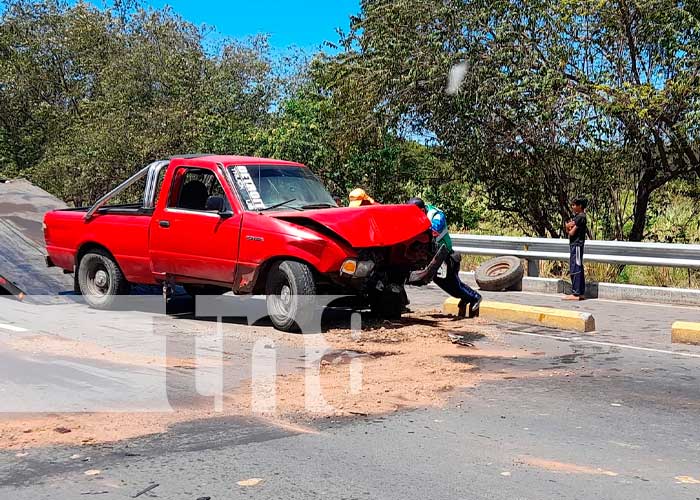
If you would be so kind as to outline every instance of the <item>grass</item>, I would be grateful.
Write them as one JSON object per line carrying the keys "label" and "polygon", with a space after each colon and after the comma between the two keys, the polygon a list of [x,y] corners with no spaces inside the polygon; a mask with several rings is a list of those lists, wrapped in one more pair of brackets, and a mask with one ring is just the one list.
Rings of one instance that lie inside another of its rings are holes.
{"label": "grass", "polygon": [[[700,289],[700,270],[696,270],[662,267],[634,266],[622,266],[599,263],[585,263],[587,281],[592,282],[631,284],[649,286]],[[539,262],[540,277],[562,279],[569,280],[569,267],[567,262],[545,261]],[[472,255],[462,255],[461,271],[474,271],[491,257]]]}
{"label": "grass", "polygon": [[[639,266],[624,266],[585,262],[587,281],[594,282],[630,284],[648,286],[700,289],[700,269],[692,270],[678,268]],[[700,224],[697,201],[686,195],[672,194],[661,212],[654,218],[649,234],[651,241],[663,241],[685,243],[693,243],[700,242]],[[514,236],[522,236],[524,233],[514,226],[508,216],[497,212],[488,211],[476,229],[467,232],[474,234]],[[569,279],[568,262],[540,261],[539,269],[541,277]],[[461,267],[462,271],[473,271],[490,257],[463,254]]]}
{"label": "grass", "polygon": [[[650,286],[700,289],[700,270],[693,270],[676,268],[641,266],[623,266],[600,263],[585,263],[587,281],[592,282],[629,284]],[[568,263],[548,262],[540,261],[540,276],[564,279],[568,279]]]}

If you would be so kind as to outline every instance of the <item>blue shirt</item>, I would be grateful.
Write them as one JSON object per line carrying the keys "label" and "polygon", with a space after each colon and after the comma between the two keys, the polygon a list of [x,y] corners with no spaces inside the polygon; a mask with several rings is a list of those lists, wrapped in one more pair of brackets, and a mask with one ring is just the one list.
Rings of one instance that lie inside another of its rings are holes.
{"label": "blue shirt", "polygon": [[433,234],[438,243],[443,243],[447,248],[451,253],[453,251],[451,238],[448,231],[447,219],[444,213],[437,207],[428,204],[426,205],[427,215],[431,223]]}

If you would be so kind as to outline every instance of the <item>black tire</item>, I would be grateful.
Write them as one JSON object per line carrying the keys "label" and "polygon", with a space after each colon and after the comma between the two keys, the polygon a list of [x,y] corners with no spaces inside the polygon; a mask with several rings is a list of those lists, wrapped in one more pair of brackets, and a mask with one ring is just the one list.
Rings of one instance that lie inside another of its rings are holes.
{"label": "black tire", "polygon": [[475,279],[481,290],[490,291],[500,291],[508,289],[515,286],[521,282],[524,275],[524,268],[520,259],[516,257],[508,256],[504,256],[489,260],[480,266],[475,273]]}
{"label": "black tire", "polygon": [[80,291],[89,306],[96,309],[110,309],[114,307],[118,296],[129,294],[130,286],[118,265],[108,252],[97,249],[85,254],[81,259],[78,268],[77,279]]}
{"label": "black tire", "polygon": [[283,261],[274,265],[269,271],[266,284],[267,306],[268,315],[276,329],[286,332],[315,333],[320,325],[320,316],[318,307],[316,303],[316,284],[312,269],[306,264],[295,261]]}
{"label": "black tire", "polygon": [[404,307],[402,303],[394,299],[388,298],[388,300],[384,300],[373,302],[370,307],[373,314],[378,317],[383,319],[396,320],[401,318]]}
{"label": "black tire", "polygon": [[370,307],[373,314],[381,318],[395,320],[400,319],[408,303],[408,301],[405,289],[402,289],[400,293],[398,293],[391,291],[387,291],[371,299]]}
{"label": "black tire", "polygon": [[193,298],[198,295],[214,296],[218,295],[222,295],[232,290],[230,289],[214,285],[206,285],[188,284],[184,284],[183,287],[188,294]]}

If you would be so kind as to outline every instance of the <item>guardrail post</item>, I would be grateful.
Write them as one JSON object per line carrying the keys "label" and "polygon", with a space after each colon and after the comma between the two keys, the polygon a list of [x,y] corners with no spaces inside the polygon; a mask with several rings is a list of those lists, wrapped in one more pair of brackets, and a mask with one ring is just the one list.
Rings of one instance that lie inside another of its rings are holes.
{"label": "guardrail post", "polygon": [[539,277],[539,263],[540,261],[536,259],[527,259],[527,275],[530,277]]}
{"label": "guardrail post", "polygon": [[[539,259],[533,259],[527,258],[527,277],[539,277]],[[526,243],[523,247],[525,252],[529,252],[529,245]]]}

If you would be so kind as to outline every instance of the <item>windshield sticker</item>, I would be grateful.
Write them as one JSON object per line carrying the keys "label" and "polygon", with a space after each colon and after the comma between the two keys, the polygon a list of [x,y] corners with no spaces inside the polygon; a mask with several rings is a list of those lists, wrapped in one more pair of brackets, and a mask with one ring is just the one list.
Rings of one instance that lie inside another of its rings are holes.
{"label": "windshield sticker", "polygon": [[234,177],[240,191],[244,195],[246,204],[250,210],[257,210],[266,208],[266,207],[246,166],[234,166]]}

